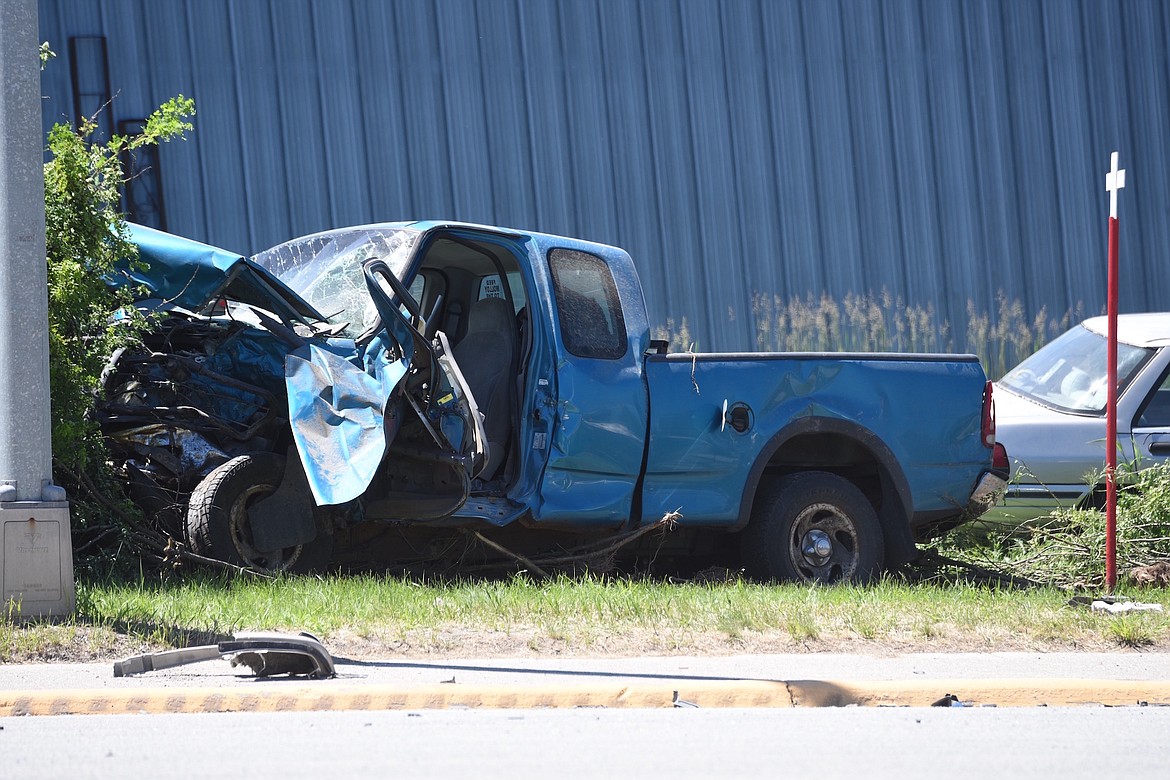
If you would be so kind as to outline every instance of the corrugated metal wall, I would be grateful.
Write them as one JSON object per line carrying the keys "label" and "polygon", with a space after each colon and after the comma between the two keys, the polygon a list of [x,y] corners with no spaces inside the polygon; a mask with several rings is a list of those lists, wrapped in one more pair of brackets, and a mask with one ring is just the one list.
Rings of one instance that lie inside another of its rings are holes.
{"label": "corrugated metal wall", "polygon": [[190,140],[164,148],[160,166],[169,230],[247,253],[297,234],[353,223],[412,218],[455,218],[573,235],[627,247],[643,275],[653,322],[687,319],[701,349],[740,349],[753,345],[752,296],[888,291],[913,305],[931,305],[961,331],[968,303],[992,312],[998,291],[1023,301],[1029,314],[1104,305],[1107,210],[1104,179],[1111,150],[1118,149],[1129,179],[1121,200],[1122,310],[1166,309],[1170,197],[1170,7],[1160,0],[126,0],[41,0],[41,35],[62,55],[43,73],[46,124],[73,113],[67,42],[71,36],[100,35],[108,40],[113,119],[140,117],[175,93],[195,97],[198,113]]}

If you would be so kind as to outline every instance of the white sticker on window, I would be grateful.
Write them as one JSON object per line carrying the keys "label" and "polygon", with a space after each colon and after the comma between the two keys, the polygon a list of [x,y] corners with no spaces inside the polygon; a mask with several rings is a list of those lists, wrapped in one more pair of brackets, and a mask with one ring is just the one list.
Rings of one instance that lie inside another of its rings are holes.
{"label": "white sticker on window", "polygon": [[533,449],[537,450],[541,450],[545,449],[546,445],[547,434],[544,432],[535,432],[533,439]]}

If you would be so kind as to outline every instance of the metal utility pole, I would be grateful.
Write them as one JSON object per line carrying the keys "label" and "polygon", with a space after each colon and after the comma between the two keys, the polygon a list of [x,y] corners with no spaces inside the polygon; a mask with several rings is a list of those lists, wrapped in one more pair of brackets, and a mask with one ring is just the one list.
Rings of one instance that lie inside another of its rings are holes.
{"label": "metal utility pole", "polygon": [[48,316],[45,223],[43,183],[43,139],[41,126],[37,0],[3,0],[0,4],[0,545],[0,608],[25,616],[69,614],[75,605],[68,503],[63,489],[52,484],[51,422],[49,401]]}

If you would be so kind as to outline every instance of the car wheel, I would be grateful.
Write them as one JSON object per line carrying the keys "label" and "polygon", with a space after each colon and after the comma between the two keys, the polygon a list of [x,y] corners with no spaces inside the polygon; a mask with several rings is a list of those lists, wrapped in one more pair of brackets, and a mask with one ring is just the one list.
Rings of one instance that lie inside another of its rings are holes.
{"label": "car wheel", "polygon": [[253,546],[251,529],[247,512],[248,506],[278,490],[284,473],[284,457],[271,453],[256,453],[233,458],[209,472],[192,493],[187,513],[187,532],[192,549],[199,554],[238,566],[266,572],[308,572],[327,566],[332,552],[332,535],[320,532],[312,541],[275,551],[260,551]]}
{"label": "car wheel", "polygon": [[835,474],[812,471],[792,474],[765,482],[758,492],[749,524],[743,534],[742,560],[749,574],[766,579],[826,584],[844,582],[863,583],[869,581],[880,572],[884,561],[884,536],[874,507],[854,484]]}

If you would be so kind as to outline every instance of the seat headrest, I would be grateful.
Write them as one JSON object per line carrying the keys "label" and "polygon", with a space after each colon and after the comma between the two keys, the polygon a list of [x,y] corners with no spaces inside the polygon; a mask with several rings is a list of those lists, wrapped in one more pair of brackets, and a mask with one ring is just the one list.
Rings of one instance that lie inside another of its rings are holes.
{"label": "seat headrest", "polygon": [[503,332],[510,333],[513,328],[514,314],[508,301],[502,298],[484,298],[472,305],[468,317],[468,334],[475,332]]}

